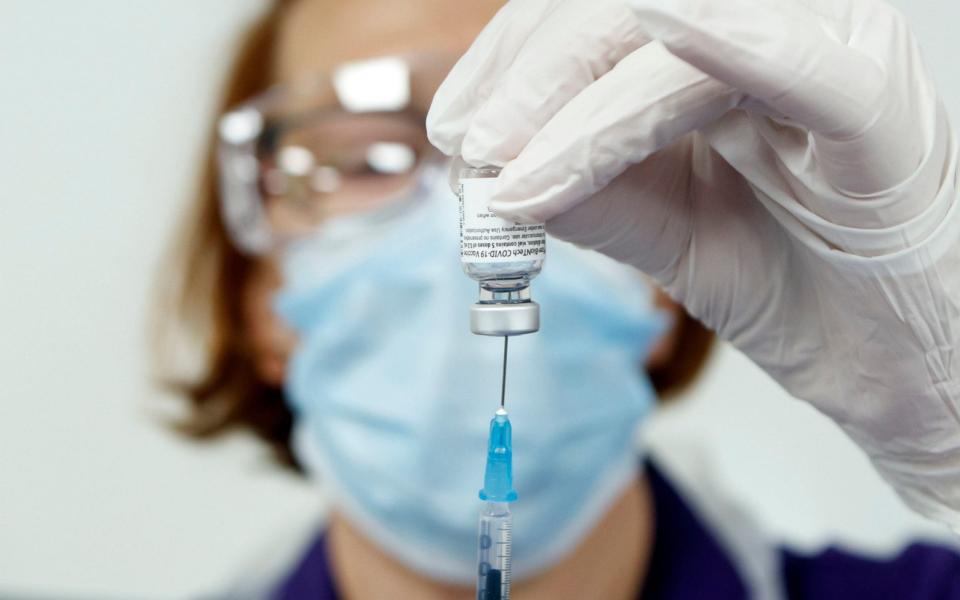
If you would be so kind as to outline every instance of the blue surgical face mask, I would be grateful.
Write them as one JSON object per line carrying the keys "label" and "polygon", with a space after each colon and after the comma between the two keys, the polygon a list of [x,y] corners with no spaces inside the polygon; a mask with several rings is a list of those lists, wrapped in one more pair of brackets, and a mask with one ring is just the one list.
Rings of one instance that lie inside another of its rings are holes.
{"label": "blue surgical face mask", "polygon": [[[476,297],[476,285],[462,273],[458,258],[457,205],[442,173],[428,172],[420,189],[379,214],[333,220],[320,233],[292,248],[285,255],[285,286],[275,303],[280,314],[298,330],[302,341],[289,366],[286,395],[295,412],[294,448],[299,460],[331,490],[338,510],[375,543],[405,565],[433,578],[466,584],[474,582],[476,567],[476,532],[489,422],[499,404],[502,340],[470,334],[467,310]],[[639,466],[634,431],[652,406],[653,392],[641,369],[651,345],[665,329],[665,318],[652,307],[651,290],[638,273],[596,255],[550,239],[546,269],[532,286],[542,309],[541,332],[511,339],[506,404],[513,426],[514,483],[520,498],[514,505],[513,573],[520,579],[553,564],[576,546],[627,486],[634,483]]]}

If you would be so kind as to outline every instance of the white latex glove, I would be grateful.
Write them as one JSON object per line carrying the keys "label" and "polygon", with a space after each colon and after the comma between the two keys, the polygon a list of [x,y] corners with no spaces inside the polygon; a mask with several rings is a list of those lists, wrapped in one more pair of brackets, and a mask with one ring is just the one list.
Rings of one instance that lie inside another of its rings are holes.
{"label": "white latex glove", "polygon": [[654,277],[688,311],[748,355],[792,393],[830,416],[866,451],[879,471],[915,510],[960,528],[960,356],[960,218],[957,211],[957,147],[943,108],[901,14],[878,0],[513,0],[496,15],[439,89],[427,119],[429,139],[442,151],[475,164],[505,165],[491,206],[499,215],[519,221],[546,221],[549,233],[634,265]]}

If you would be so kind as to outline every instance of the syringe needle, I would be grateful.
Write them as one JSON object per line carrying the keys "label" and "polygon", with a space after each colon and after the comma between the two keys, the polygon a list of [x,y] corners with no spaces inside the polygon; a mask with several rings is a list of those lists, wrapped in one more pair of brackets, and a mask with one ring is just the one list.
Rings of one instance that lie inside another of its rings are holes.
{"label": "syringe needle", "polygon": [[505,388],[507,367],[508,345],[509,336],[504,336],[503,364],[502,377],[501,400],[501,408],[505,408]]}

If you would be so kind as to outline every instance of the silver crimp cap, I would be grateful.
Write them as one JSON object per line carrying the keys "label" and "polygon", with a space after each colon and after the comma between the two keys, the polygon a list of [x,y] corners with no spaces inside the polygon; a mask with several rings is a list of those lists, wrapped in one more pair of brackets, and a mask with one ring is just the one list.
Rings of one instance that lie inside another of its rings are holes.
{"label": "silver crimp cap", "polygon": [[536,332],[540,326],[540,305],[533,301],[528,301],[517,303],[474,303],[470,309],[470,325],[472,333],[480,335],[497,336],[513,336]]}

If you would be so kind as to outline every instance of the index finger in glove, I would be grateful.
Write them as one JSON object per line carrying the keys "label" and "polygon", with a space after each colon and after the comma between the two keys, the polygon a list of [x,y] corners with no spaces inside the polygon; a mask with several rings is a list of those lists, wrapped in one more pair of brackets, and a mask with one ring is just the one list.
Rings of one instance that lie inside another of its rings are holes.
{"label": "index finger in glove", "polygon": [[556,8],[528,38],[510,66],[503,72],[489,96],[477,109],[463,140],[461,151],[464,160],[474,165],[489,164],[502,165],[517,157],[529,141],[564,105],[608,72],[623,58],[650,40],[641,33],[638,21],[627,5],[618,0],[566,0]]}
{"label": "index finger in glove", "polygon": [[560,0],[525,0],[506,3],[484,28],[467,51],[452,68],[436,92],[426,118],[428,140],[447,156],[459,156],[463,139],[476,111],[489,96],[505,70],[510,66],[530,35],[562,1]]}
{"label": "index finger in glove", "polygon": [[501,23],[499,14],[456,66],[438,90],[427,118],[428,137],[445,154],[463,156],[468,163],[475,165],[491,164],[501,166],[516,157],[530,139],[565,103],[609,70],[622,58],[647,41],[639,32],[636,17],[622,0],[558,0],[546,5],[514,0],[503,9],[505,22]]}

